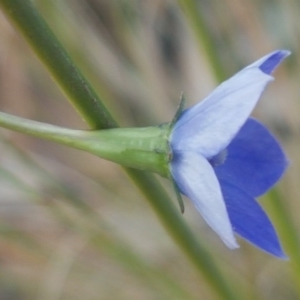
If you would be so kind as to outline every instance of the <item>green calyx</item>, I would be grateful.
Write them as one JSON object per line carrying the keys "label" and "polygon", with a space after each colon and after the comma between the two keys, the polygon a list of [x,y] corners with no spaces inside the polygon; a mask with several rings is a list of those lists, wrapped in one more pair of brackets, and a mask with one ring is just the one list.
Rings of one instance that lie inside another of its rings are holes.
{"label": "green calyx", "polygon": [[170,124],[165,124],[156,127],[136,128],[122,128],[83,132],[78,138],[75,147],[90,152],[108,160],[115,162],[124,166],[157,173],[164,177],[169,177],[169,164],[171,157],[171,151],[169,145],[168,139],[170,131]]}
{"label": "green calyx", "polygon": [[69,130],[68,134],[64,135],[63,143],[73,147],[87,151],[107,160],[109,160],[124,166],[157,173],[164,177],[173,178],[170,174],[169,164],[172,158],[172,152],[169,143],[169,137],[173,127],[182,112],[185,102],[184,96],[182,95],[178,109],[172,121],[158,126],[141,128],[121,128],[92,131],[85,131]]}

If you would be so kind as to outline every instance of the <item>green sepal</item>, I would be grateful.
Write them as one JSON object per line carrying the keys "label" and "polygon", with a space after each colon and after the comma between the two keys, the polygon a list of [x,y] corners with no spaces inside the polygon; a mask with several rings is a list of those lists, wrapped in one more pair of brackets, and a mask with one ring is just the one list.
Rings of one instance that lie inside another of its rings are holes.
{"label": "green sepal", "polygon": [[173,178],[170,178],[171,181],[175,192],[176,196],[180,209],[181,213],[183,214],[185,209],[183,200],[180,192],[178,188],[176,183]]}
{"label": "green sepal", "polygon": [[182,113],[183,112],[186,101],[184,94],[182,93],[180,98],[180,102],[176,112],[170,124],[171,129],[172,128]]}
{"label": "green sepal", "polygon": [[[170,130],[170,134],[173,127],[182,113],[184,109],[185,103],[186,102],[184,94],[182,93],[180,98],[180,102],[176,112],[171,122],[170,124],[169,122]],[[185,209],[183,200],[180,192],[178,188],[176,183],[172,177],[173,176],[169,176],[170,181],[171,180],[176,196],[180,209],[181,213],[183,214]],[[170,161],[172,158],[173,157],[170,157]]]}

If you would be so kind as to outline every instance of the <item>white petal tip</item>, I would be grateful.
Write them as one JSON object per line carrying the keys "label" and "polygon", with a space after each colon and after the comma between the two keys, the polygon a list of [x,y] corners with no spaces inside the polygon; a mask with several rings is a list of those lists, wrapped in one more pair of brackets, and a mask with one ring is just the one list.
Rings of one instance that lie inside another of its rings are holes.
{"label": "white petal tip", "polygon": [[277,50],[279,51],[284,55],[282,56],[286,57],[290,55],[291,53],[291,51],[287,50]]}
{"label": "white petal tip", "polygon": [[240,248],[239,244],[236,243],[238,242],[233,242],[235,243],[229,243],[231,244],[226,243],[226,244],[228,248],[234,250],[232,249],[236,249]]}
{"label": "white petal tip", "polygon": [[233,237],[227,238],[225,240],[224,236],[222,239],[226,246],[230,249],[236,249],[240,247],[236,240],[234,236]]}

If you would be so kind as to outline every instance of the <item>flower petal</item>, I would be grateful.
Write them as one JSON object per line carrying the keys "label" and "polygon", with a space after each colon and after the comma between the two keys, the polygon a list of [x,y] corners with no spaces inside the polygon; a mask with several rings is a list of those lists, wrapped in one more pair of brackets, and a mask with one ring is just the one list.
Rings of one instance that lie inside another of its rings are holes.
{"label": "flower petal", "polygon": [[[203,155],[204,157],[209,158],[217,154],[223,149],[227,147],[230,142],[248,118],[266,86],[273,78],[262,71],[260,67],[267,63],[270,59],[270,55],[262,59],[252,65],[247,67],[219,86],[205,99],[193,107],[186,110],[179,118],[175,125],[171,135],[171,145],[173,150],[181,151],[182,150],[193,150]],[[272,60],[272,68],[275,68],[275,59]],[[270,69],[270,67],[262,67],[265,69]],[[281,62],[278,59],[277,63]]]}
{"label": "flower petal", "polygon": [[257,68],[251,68],[240,72],[236,75],[218,87],[208,98],[186,111],[179,119],[174,127],[171,138],[171,144],[173,149],[179,150],[193,150],[201,153],[204,157],[209,158],[215,155],[227,146],[249,116],[260,97],[265,87],[272,79],[270,76],[263,73]]}
{"label": "flower petal", "polygon": [[274,70],[280,63],[283,59],[291,54],[291,52],[287,50],[277,50],[263,57],[257,61],[247,67],[247,68],[256,67],[260,68],[261,70],[262,71],[267,74],[271,74]]}
{"label": "flower petal", "polygon": [[263,194],[277,182],[285,170],[288,164],[285,154],[276,140],[264,126],[254,119],[248,119],[247,121],[236,136],[229,145],[227,149],[227,156],[224,163],[214,168],[218,178],[233,183],[241,189],[247,192],[251,196],[256,197]]}
{"label": "flower petal", "polygon": [[263,250],[280,258],[287,258],[280,245],[278,237],[272,224],[267,216],[255,199],[245,193],[235,186],[224,181],[221,181],[221,186],[227,209],[234,231],[239,235]]}
{"label": "flower petal", "polygon": [[212,167],[204,157],[192,152],[183,152],[185,153],[175,152],[171,164],[171,173],[181,193],[190,198],[200,213],[208,224],[221,238],[229,248],[237,248],[238,246],[235,239],[221,192],[220,186]]}

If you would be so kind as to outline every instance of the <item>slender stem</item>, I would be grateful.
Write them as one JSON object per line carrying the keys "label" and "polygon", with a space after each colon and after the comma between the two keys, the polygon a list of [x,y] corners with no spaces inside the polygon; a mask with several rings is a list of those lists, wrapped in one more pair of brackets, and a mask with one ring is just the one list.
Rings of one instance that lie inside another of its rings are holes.
{"label": "slender stem", "polygon": [[281,194],[278,188],[273,188],[267,196],[271,198],[271,201],[268,201],[268,209],[272,210],[272,214],[275,216],[276,222],[279,226],[278,227],[279,232],[282,237],[288,254],[293,263],[291,266],[293,273],[293,277],[297,291],[300,296],[300,287],[298,283],[300,282],[300,246],[298,234],[298,231],[290,217],[290,215],[286,206],[283,202],[284,197]]}
{"label": "slender stem", "polygon": [[136,169],[158,173],[164,177],[169,177],[169,149],[168,142],[169,126],[150,127],[140,128],[117,128],[102,130],[75,130],[30,120],[0,112],[0,124],[2,127],[59,143],[71,147],[89,152],[107,160],[114,162],[126,167],[136,168]]}
{"label": "slender stem", "polygon": [[83,132],[77,130],[69,129],[53,125],[35,121],[30,120],[15,116],[1,112],[0,113],[0,126],[9,129],[22,133],[45,139],[69,146],[72,146],[72,141],[78,136],[77,132]]}
{"label": "slender stem", "polygon": [[200,2],[196,0],[178,0],[179,3],[186,15],[186,18],[189,22],[194,32],[200,49],[204,49],[206,57],[209,62],[210,66],[212,67],[212,71],[217,81],[220,82],[224,81],[226,79],[226,75],[223,68],[216,50],[216,47],[213,42],[208,31],[208,29],[202,17],[199,6]]}
{"label": "slender stem", "polygon": [[[48,69],[74,105],[92,128],[109,128],[117,125],[110,114],[95,93],[69,56],[58,41],[39,13],[33,5],[31,1],[17,0],[0,0],[0,4],[5,12],[16,25]],[[205,248],[196,239],[184,222],[165,191],[153,175],[143,172],[131,169],[126,169],[127,173],[151,204],[162,222],[172,237],[182,248],[198,270],[202,273],[214,289],[219,295],[221,299],[239,299],[235,289],[230,287],[221,273],[219,268]]]}
{"label": "slender stem", "polygon": [[113,119],[111,115],[88,82],[72,60],[70,56],[50,29],[45,21],[41,17],[39,13],[33,6],[32,1],[16,0],[2,0],[0,4],[7,14],[22,33],[41,60],[47,67],[52,76],[68,97],[73,99],[72,103],[78,111],[84,118],[92,128],[107,128],[116,127],[117,123]]}

